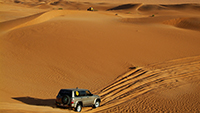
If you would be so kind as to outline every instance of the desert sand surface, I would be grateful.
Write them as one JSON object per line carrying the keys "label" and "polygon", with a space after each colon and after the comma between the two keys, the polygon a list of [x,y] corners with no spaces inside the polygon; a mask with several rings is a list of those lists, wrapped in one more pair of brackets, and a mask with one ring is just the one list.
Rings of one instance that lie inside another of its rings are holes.
{"label": "desert sand surface", "polygon": [[[0,0],[0,100],[0,113],[51,113],[74,112],[74,110],[58,108],[54,105],[56,96],[59,90],[65,88],[80,88],[89,89],[92,93],[100,95],[102,100],[100,107],[95,109],[88,107],[84,107],[82,112],[97,112],[108,113],[113,112],[150,113],[161,112],[196,113],[200,112],[200,18],[200,0],[107,0],[109,1],[101,0]],[[93,6],[96,11],[87,11],[86,9]]]}

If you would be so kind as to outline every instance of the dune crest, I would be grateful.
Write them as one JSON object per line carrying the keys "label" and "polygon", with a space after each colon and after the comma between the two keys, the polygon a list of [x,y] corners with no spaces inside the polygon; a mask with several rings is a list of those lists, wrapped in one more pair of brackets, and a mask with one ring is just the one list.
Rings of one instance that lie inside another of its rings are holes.
{"label": "dune crest", "polygon": [[107,9],[107,11],[112,10],[123,10],[130,9],[135,10],[142,4],[122,4],[124,5],[120,5],[109,9]]}
{"label": "dune crest", "polygon": [[49,20],[55,17],[65,14],[69,13],[71,11],[65,11],[55,10],[51,10],[53,11],[49,11],[41,14],[42,15],[37,15],[37,17],[31,20],[19,25],[14,27],[11,29],[10,30],[18,29],[19,28],[28,26],[41,23]]}
{"label": "dune crest", "polygon": [[31,16],[26,17],[13,20],[7,21],[0,23],[0,26],[2,26],[0,29],[0,31],[12,30],[17,29],[24,27],[33,25],[37,24],[42,23],[49,20],[59,16],[63,16],[69,14],[85,13],[84,11],[80,11],[66,10],[52,10],[50,11],[44,12],[36,14],[35,14]]}
{"label": "dune crest", "polygon": [[200,31],[200,18],[175,18],[177,19],[168,20],[163,22],[163,23],[168,25],[172,25],[176,27],[187,29],[195,30]]}
{"label": "dune crest", "polygon": [[42,12],[42,13],[35,14],[30,16],[25,17],[12,20],[1,22],[0,24],[1,28],[0,26],[0,31],[5,31],[10,30],[17,26],[23,26],[23,24],[24,24],[31,21],[32,20],[33,20],[45,13],[46,12]]}

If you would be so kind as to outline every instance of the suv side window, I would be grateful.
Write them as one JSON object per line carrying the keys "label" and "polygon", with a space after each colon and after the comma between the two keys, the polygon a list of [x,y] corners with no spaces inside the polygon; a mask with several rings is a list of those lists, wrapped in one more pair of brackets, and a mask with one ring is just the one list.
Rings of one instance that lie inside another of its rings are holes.
{"label": "suv side window", "polygon": [[67,95],[71,97],[72,95],[72,91],[70,90],[61,89],[59,93],[57,94],[62,96]]}
{"label": "suv side window", "polygon": [[88,89],[86,92],[87,96],[91,96],[92,95],[90,91]]}
{"label": "suv side window", "polygon": [[75,91],[74,93],[75,97],[87,96],[85,95],[87,95],[85,91]]}
{"label": "suv side window", "polygon": [[86,96],[86,92],[84,91],[80,91],[80,96]]}

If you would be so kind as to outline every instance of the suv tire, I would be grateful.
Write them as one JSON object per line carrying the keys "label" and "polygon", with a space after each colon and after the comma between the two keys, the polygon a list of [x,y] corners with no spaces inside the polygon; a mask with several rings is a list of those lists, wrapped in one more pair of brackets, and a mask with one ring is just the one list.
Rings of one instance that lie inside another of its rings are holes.
{"label": "suv tire", "polygon": [[94,103],[93,108],[96,108],[100,106],[100,101],[98,100],[96,100],[95,105]]}
{"label": "suv tire", "polygon": [[62,102],[63,104],[67,104],[68,105],[69,104],[71,100],[69,96],[67,95],[66,95],[62,97]]}
{"label": "suv tire", "polygon": [[75,109],[76,112],[81,112],[82,108],[81,104],[77,104],[77,105]]}

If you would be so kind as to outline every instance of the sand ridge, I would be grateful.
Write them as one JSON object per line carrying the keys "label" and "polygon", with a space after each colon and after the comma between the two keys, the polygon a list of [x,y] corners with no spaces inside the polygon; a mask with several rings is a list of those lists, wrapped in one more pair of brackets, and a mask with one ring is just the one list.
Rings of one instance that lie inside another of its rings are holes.
{"label": "sand ridge", "polygon": [[199,32],[200,28],[199,30],[200,26],[200,18],[178,18],[174,19],[162,22],[165,24],[172,25],[178,27],[187,29],[198,30]]}
{"label": "sand ridge", "polygon": [[[123,75],[120,76],[114,81],[106,87],[101,90],[100,90],[99,94],[102,98],[102,107],[98,109],[100,110],[98,111],[109,111],[105,109],[111,108],[119,104],[125,104],[129,101],[134,99],[141,95],[145,95],[147,93],[157,89],[172,89],[183,86],[183,88],[185,84],[190,84],[200,80],[199,75],[200,57],[198,56],[194,56],[196,57],[191,57],[180,59],[159,63],[153,64],[143,68],[141,67],[132,67],[129,69],[133,68],[133,69]],[[198,112],[199,110],[197,106],[192,104],[192,108],[181,108],[182,110],[178,109],[181,111],[175,111],[178,112],[182,112],[186,111],[193,112]],[[177,96],[176,98],[180,98],[179,96],[182,96],[182,92],[178,94],[172,94],[172,96]],[[196,95],[195,97],[197,100],[196,104],[197,104],[199,100]],[[177,109],[183,106],[176,105]],[[132,109],[125,109],[131,111],[135,111]],[[190,105],[190,101],[186,104]],[[170,109],[174,109],[173,107],[171,108],[167,108]],[[185,106],[186,103],[182,104]],[[155,107],[159,106],[158,104],[157,106],[153,106]],[[152,101],[154,100],[149,100]]]}
{"label": "sand ridge", "polygon": [[[120,13],[129,13],[127,14],[136,13],[134,12],[139,13],[151,11],[168,10],[181,10],[185,11],[186,9],[191,10],[198,11],[200,8],[200,6],[197,4],[187,4],[169,5],[154,5],[136,4],[125,4],[114,7],[109,6],[111,7],[103,10],[106,11],[112,11]],[[45,13],[44,12],[32,15],[27,17],[21,18],[14,20],[9,21],[1,22],[1,26],[2,26],[0,30],[2,31],[3,30],[10,29],[10,30],[35,24],[41,23],[58,16],[65,15],[70,11],[67,12],[54,10],[53,11],[49,11]],[[172,25],[178,27],[189,29],[198,30],[199,28],[199,17],[189,18],[184,18],[180,17],[182,18],[176,18],[168,20],[162,20],[164,24]],[[123,18],[122,21],[126,21],[131,22],[135,20],[135,16],[132,20],[132,18]],[[141,20],[146,18],[140,18],[135,21],[138,22],[137,20]],[[141,22],[149,22],[144,20]],[[154,21],[158,21],[159,20],[153,19]],[[75,6],[77,6],[78,7],[76,3]],[[104,6],[99,5],[102,7]],[[150,20],[149,17],[148,20]],[[12,29],[10,28],[13,27]]]}

